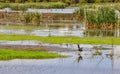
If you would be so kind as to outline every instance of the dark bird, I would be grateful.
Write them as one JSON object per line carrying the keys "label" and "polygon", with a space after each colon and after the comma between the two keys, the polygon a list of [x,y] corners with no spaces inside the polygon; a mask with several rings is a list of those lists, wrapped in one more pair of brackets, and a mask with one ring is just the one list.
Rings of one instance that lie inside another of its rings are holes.
{"label": "dark bird", "polygon": [[83,50],[84,49],[80,47],[78,43],[78,51],[82,52]]}

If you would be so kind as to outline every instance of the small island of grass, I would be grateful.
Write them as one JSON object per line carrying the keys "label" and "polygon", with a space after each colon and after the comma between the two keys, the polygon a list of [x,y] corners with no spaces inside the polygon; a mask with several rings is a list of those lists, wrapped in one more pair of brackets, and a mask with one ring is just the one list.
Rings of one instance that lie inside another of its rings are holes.
{"label": "small island of grass", "polygon": [[56,53],[48,52],[40,52],[30,51],[26,51],[14,50],[10,49],[8,50],[4,49],[0,49],[0,60],[5,60],[18,59],[45,59],[56,58],[61,57],[59,58],[64,57],[66,56],[64,56]]}

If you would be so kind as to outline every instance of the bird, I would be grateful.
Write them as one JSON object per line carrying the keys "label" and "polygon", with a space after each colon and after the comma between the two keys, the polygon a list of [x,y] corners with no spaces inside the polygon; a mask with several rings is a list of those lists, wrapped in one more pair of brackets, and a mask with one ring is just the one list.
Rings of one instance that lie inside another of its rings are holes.
{"label": "bird", "polygon": [[78,43],[78,51],[82,52],[83,50],[84,49],[80,47]]}

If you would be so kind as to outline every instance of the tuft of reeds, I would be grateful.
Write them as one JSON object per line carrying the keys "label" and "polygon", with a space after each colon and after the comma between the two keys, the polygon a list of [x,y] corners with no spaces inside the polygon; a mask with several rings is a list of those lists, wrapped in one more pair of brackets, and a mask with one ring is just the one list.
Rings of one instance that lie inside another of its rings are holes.
{"label": "tuft of reeds", "polygon": [[79,20],[83,20],[85,15],[84,9],[86,8],[82,7],[80,8],[74,13],[77,14],[77,19]]}
{"label": "tuft of reeds", "polygon": [[25,23],[33,23],[40,24],[40,19],[41,21],[42,14],[37,12],[27,12],[29,13],[25,13],[24,16]]}

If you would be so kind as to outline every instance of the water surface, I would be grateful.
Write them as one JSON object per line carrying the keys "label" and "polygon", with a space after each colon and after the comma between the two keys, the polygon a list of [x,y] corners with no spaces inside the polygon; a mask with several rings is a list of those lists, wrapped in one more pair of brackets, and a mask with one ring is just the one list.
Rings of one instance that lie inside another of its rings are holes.
{"label": "water surface", "polygon": [[17,25],[19,26],[9,25],[0,25],[0,34],[13,34],[26,35],[41,36],[74,36],[85,37],[89,37],[93,36],[92,37],[96,36],[101,37],[107,37],[105,36],[109,37],[107,36],[112,37],[110,36],[115,37],[120,37],[120,31],[119,29],[111,30],[96,30],[98,29],[94,30],[91,30],[85,29],[85,25],[80,23],[42,23],[41,25],[37,26],[23,26]]}
{"label": "water surface", "polygon": [[120,54],[119,56],[120,49],[119,51],[120,47],[120,46],[114,46],[114,55],[115,56],[111,57],[108,55],[106,55],[111,53],[111,49],[103,50],[101,50],[102,54],[100,55],[93,55],[94,51],[93,53],[94,48],[92,51],[84,51],[80,53],[78,51],[62,52],[60,54],[70,55],[73,57],[65,58],[48,59],[40,60],[31,60],[23,59],[25,60],[17,59],[6,61],[0,61],[0,74],[119,74],[120,70],[120,65],[119,67],[120,63],[119,64],[120,60]]}

